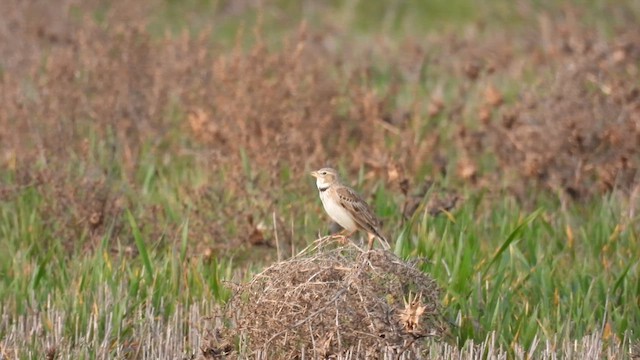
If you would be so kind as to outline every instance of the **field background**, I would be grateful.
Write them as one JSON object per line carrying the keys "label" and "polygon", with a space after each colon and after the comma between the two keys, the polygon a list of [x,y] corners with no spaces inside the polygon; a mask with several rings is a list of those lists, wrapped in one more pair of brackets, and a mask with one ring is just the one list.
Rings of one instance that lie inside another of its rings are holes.
{"label": "field background", "polygon": [[218,311],[231,294],[224,281],[244,282],[265,266],[290,256],[330,230],[309,171],[327,165],[335,166],[377,211],[399,257],[424,260],[420,268],[433,276],[443,289],[442,308],[451,325],[447,339],[430,343],[432,357],[466,356],[611,358],[640,357],[640,240],[640,3],[636,1],[491,1],[451,0],[367,2],[363,1],[206,1],[5,1],[0,7],[0,359],[115,358],[191,358],[204,355]]}

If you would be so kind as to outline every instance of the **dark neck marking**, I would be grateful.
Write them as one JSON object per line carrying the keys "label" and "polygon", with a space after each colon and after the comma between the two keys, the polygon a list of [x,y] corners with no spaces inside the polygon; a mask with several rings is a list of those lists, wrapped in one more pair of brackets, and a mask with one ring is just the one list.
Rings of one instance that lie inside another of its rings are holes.
{"label": "dark neck marking", "polygon": [[323,188],[320,187],[317,189],[321,192],[327,191],[326,190],[330,187],[328,186],[327,187],[323,187]]}

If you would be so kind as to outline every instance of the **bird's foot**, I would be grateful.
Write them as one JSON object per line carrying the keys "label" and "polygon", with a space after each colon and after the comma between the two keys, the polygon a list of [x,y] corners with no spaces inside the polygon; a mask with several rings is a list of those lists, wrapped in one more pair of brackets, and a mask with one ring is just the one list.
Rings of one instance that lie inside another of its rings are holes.
{"label": "bird's foot", "polygon": [[334,238],[339,244],[344,246],[344,245],[348,244],[349,240],[349,237],[354,233],[350,233],[343,232],[336,234],[335,234],[331,236],[333,240]]}

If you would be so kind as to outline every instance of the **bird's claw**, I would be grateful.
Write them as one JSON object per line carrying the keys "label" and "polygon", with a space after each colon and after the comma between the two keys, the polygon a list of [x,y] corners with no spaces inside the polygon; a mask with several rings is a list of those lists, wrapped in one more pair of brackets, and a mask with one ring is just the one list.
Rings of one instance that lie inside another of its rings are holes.
{"label": "bird's claw", "polygon": [[344,245],[348,244],[348,236],[343,234],[334,234],[333,236],[332,234],[332,239],[335,239],[340,245]]}

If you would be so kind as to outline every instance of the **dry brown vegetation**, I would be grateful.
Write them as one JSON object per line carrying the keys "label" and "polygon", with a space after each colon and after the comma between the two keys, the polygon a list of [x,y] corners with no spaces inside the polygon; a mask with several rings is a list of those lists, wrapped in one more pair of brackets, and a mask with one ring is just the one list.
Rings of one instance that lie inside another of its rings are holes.
{"label": "dry brown vegetation", "polygon": [[[244,218],[270,218],[269,208],[283,193],[251,193],[246,185],[301,191],[300,182],[282,182],[283,169],[296,176],[310,167],[339,162],[354,172],[362,166],[387,180],[398,191],[419,186],[407,183],[426,170],[432,179],[448,172],[457,183],[492,188],[506,187],[522,198],[531,187],[549,188],[577,199],[617,189],[629,192],[637,182],[640,142],[640,110],[637,79],[640,44],[636,23],[622,23],[619,37],[605,38],[575,21],[578,14],[572,9],[560,16],[542,16],[530,33],[487,38],[481,35],[449,35],[434,39],[404,41],[391,52],[386,42],[347,49],[335,48],[337,33],[317,33],[303,26],[276,50],[264,44],[258,31],[250,50],[238,46],[230,53],[220,53],[210,46],[212,34],[151,37],[144,25],[145,6],[121,11],[122,4],[114,4],[103,27],[89,16],[72,19],[68,8],[82,6],[92,10],[91,3],[57,8],[17,2],[5,6],[2,34],[2,91],[0,119],[1,166],[18,174],[12,187],[2,187],[2,197],[10,196],[12,189],[34,185],[44,196],[43,212],[51,216],[62,238],[77,238],[81,234],[103,235],[107,225],[115,225],[117,235],[122,208],[139,207],[145,224],[165,215],[152,205],[133,199],[145,154],[151,151],[166,162],[194,158],[193,166],[204,171],[212,184],[184,190],[184,202],[199,209],[192,222],[193,233],[208,232],[226,243],[244,241],[256,230],[252,221],[242,221],[232,235],[223,225],[232,213]],[[420,90],[425,69],[459,76],[459,82],[449,89],[442,84]],[[253,198],[258,210],[248,211],[245,203],[230,203],[224,213],[209,203],[224,195]],[[382,66],[392,73],[385,88],[375,85],[376,70]],[[527,76],[535,76],[534,86],[519,88],[514,84]],[[488,156],[499,160],[495,167],[482,166]],[[408,92],[410,101],[398,102],[396,96]],[[455,124],[456,132],[445,129],[443,123]],[[373,61],[362,58],[361,52],[371,54]],[[213,223],[196,215],[220,220]],[[26,16],[28,12],[50,16]]]}
{"label": "dry brown vegetation", "polygon": [[255,276],[249,283],[238,285],[224,315],[231,328],[219,331],[217,338],[210,339],[209,350],[204,350],[203,354],[230,351],[228,344],[240,343],[241,355],[252,354],[265,358],[298,358],[306,353],[312,358],[332,358],[349,355],[355,358],[377,358],[391,354],[410,358],[421,355],[425,350],[424,337],[439,337],[443,334],[439,290],[434,280],[414,266],[383,250],[363,251],[353,245],[337,248],[327,243],[327,239],[318,239],[318,245],[307,249],[292,259],[274,264]]}
{"label": "dry brown vegetation", "polygon": [[[251,45],[247,47],[241,34],[234,49],[219,49],[213,32],[152,35],[148,29],[149,3],[114,0],[101,21],[89,15],[101,8],[100,2],[66,2],[64,6],[15,0],[0,2],[0,170],[0,200],[5,201],[29,187],[41,195],[39,210],[53,234],[72,250],[83,236],[89,239],[81,248],[92,248],[104,237],[130,243],[122,213],[131,208],[151,239],[178,233],[181,223],[171,217],[168,207],[190,215],[189,239],[197,243],[193,251],[212,258],[212,252],[239,248],[274,247],[277,235],[283,243],[307,242],[288,230],[290,219],[275,213],[274,206],[290,200],[286,195],[315,195],[310,181],[298,180],[308,169],[327,164],[338,165],[353,175],[363,168],[365,182],[380,179],[396,194],[405,219],[416,211],[430,185],[446,176],[455,193],[432,199],[425,209],[434,215],[455,206],[464,187],[507,193],[529,203],[531,190],[558,194],[564,201],[579,201],[610,192],[638,193],[640,161],[640,28],[635,20],[616,14],[619,25],[607,36],[578,22],[581,10],[568,7],[560,14],[543,14],[522,29],[497,35],[479,24],[467,32],[401,40],[385,38],[351,46],[340,41],[344,34],[301,24],[275,47],[263,38],[262,28],[251,29]],[[247,352],[276,350],[290,356],[304,348],[318,356],[355,356],[349,349],[371,349],[421,355],[429,345],[415,339],[437,334],[438,292],[430,278],[387,253],[359,253],[348,250],[328,250],[309,257],[298,257],[272,266],[238,289],[229,316],[235,320],[229,339],[243,339]],[[143,195],[144,178],[150,174],[177,188],[168,205]],[[307,207],[291,200],[284,208],[298,216]],[[589,338],[581,343],[586,349],[601,346]],[[226,351],[228,342],[202,351]],[[400,214],[385,225],[398,226]]]}
{"label": "dry brown vegetation", "polygon": [[[187,308],[180,306],[172,317],[166,320],[156,316],[156,309],[149,307],[132,315],[131,321],[135,334],[145,334],[144,340],[110,345],[109,332],[101,336],[92,336],[90,328],[86,334],[80,334],[82,340],[75,344],[65,340],[64,319],[66,315],[50,309],[44,312],[21,317],[12,324],[8,317],[3,317],[0,321],[0,325],[11,330],[0,345],[0,355],[12,360],[19,349],[44,350],[49,357],[73,359],[94,356],[99,359],[121,358],[132,359],[149,358],[172,359],[209,359],[222,358],[226,351],[208,325],[194,326],[194,324],[202,324],[202,319],[208,319],[217,309],[210,303],[199,303]],[[513,357],[525,360],[529,354],[537,354],[538,359],[574,358],[578,356],[582,359],[604,359],[637,358],[640,353],[637,343],[630,351],[629,346],[603,346],[601,335],[597,333],[572,341],[568,341],[558,344],[550,340],[535,342],[529,350],[516,345]],[[461,347],[440,341],[427,342],[424,346],[428,359],[475,359],[481,354],[488,359],[502,359],[509,358],[508,351],[497,343],[495,334],[489,334],[486,341],[479,343],[469,342]],[[39,333],[43,332],[43,318],[47,319],[53,328],[35,345],[27,340],[35,328]],[[100,305],[108,309],[118,300],[110,297]],[[354,354],[335,357],[340,360],[359,359]],[[197,355],[185,354],[185,347],[197,349]],[[315,359],[312,353],[300,359]],[[98,324],[99,318],[92,317],[92,324]],[[407,360],[415,357],[404,356],[399,359]],[[175,334],[190,334],[184,338]],[[394,355],[386,359],[396,359]],[[629,339],[622,339],[627,344]],[[143,351],[147,351],[146,358]]]}
{"label": "dry brown vegetation", "polygon": [[[495,150],[500,160],[500,168],[510,169],[518,174],[523,183],[522,193],[533,186],[542,185],[574,199],[583,199],[595,194],[607,193],[615,189],[622,190],[628,194],[638,185],[640,164],[637,154],[640,147],[640,91],[638,87],[638,61],[640,57],[640,40],[635,33],[621,33],[612,44],[587,37],[581,38],[570,29],[565,41],[555,39],[550,50],[554,56],[560,58],[553,78],[539,85],[537,89],[524,94],[520,100],[501,113],[500,123],[487,125],[487,132],[503,141],[495,141]],[[548,31],[559,32],[563,29],[555,26]]]}

